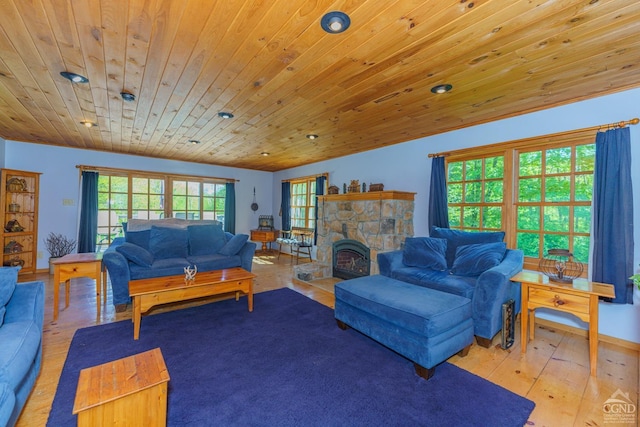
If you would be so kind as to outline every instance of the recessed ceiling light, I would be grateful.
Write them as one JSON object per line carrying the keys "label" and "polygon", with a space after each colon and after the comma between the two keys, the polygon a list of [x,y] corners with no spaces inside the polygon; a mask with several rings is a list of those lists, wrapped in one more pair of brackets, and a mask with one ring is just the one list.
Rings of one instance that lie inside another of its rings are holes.
{"label": "recessed ceiling light", "polygon": [[447,92],[451,90],[453,85],[449,84],[441,84],[431,88],[431,92],[437,94],[442,94]]}
{"label": "recessed ceiling light", "polygon": [[265,156],[269,156],[269,153],[267,152],[264,152],[260,153],[261,155],[267,157]]}
{"label": "recessed ceiling light", "polygon": [[135,95],[131,93],[124,91],[120,93],[123,100],[129,102],[131,102],[135,100]]}
{"label": "recessed ceiling light", "polygon": [[230,119],[234,117],[235,116],[231,113],[227,112],[220,112],[219,111],[218,116],[224,119]]}
{"label": "recessed ceiling light", "polygon": [[65,71],[60,73],[63,77],[69,80],[74,83],[87,83],[89,80],[85,77],[81,75]]}
{"label": "recessed ceiling light", "polygon": [[195,145],[202,143],[200,142],[202,141],[192,139],[188,141],[190,144]]}
{"label": "recessed ceiling light", "polygon": [[305,136],[307,137],[305,138],[311,139],[309,140],[313,140],[319,137],[318,136],[317,134],[309,134]]}
{"label": "recessed ceiling light", "polygon": [[348,15],[343,12],[339,11],[333,11],[324,15],[321,19],[321,26],[323,30],[331,34],[336,34],[341,33],[345,31],[349,28],[350,24],[350,19]]}
{"label": "recessed ceiling light", "polygon": [[98,125],[97,124],[87,120],[82,120],[84,121],[80,121],[81,124],[88,128],[94,127]]}

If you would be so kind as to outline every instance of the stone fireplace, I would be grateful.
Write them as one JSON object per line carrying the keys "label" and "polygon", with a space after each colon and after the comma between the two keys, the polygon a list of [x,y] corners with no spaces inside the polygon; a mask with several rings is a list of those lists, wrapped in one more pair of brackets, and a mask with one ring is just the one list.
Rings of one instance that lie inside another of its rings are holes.
{"label": "stone fireplace", "polygon": [[[371,192],[324,195],[318,197],[318,223],[317,258],[318,262],[330,266],[334,266],[334,245],[341,241],[349,241],[357,243],[369,251],[369,274],[378,274],[377,253],[401,249],[405,238],[413,236],[414,193],[395,191],[377,191]],[[359,258],[347,260],[351,267],[358,270],[365,261]],[[348,257],[354,258],[354,253],[346,253]],[[352,251],[353,247],[347,248]]]}

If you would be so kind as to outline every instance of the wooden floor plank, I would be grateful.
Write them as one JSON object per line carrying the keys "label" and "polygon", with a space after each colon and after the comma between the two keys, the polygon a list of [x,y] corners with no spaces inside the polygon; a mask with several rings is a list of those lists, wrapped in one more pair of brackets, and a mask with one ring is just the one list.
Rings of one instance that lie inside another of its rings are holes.
{"label": "wooden floor plank", "polygon": [[[520,353],[519,323],[517,323],[515,344],[508,350],[500,348],[500,335],[494,338],[493,345],[488,349],[474,344],[466,357],[453,356],[449,362],[537,402],[529,423],[536,426],[593,426],[606,424],[602,410],[603,403],[618,389],[630,396],[638,406],[640,382],[640,359],[637,351],[606,343],[599,343],[598,377],[594,378],[589,376],[588,342],[585,337],[544,326],[537,326],[535,339],[528,344],[526,354]],[[34,275],[20,277],[20,281],[42,280],[46,283],[42,370],[18,423],[18,427],[32,427],[45,426],[53,398],[72,337],[78,328],[131,319],[131,309],[117,314],[113,308],[110,290],[102,307],[100,317],[96,315],[95,283],[88,279],[77,279],[72,283],[70,306],[66,309],[61,308],[57,322],[52,322],[53,310],[53,289],[50,276],[45,272]],[[335,301],[334,295],[322,287],[294,280],[294,263],[285,253],[277,260],[277,252],[261,254],[254,259],[253,271],[257,276],[254,282],[254,293],[288,287],[333,309]],[[150,315],[209,302],[214,299],[170,305],[154,309]]]}

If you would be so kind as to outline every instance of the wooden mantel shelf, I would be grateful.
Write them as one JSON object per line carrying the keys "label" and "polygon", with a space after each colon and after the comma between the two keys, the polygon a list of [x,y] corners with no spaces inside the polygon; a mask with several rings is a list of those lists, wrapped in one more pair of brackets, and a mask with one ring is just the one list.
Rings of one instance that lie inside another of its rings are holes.
{"label": "wooden mantel shelf", "polygon": [[336,201],[355,201],[378,200],[406,200],[413,201],[416,193],[390,190],[388,191],[377,191],[358,193],[334,194],[319,196],[320,200],[325,202]]}

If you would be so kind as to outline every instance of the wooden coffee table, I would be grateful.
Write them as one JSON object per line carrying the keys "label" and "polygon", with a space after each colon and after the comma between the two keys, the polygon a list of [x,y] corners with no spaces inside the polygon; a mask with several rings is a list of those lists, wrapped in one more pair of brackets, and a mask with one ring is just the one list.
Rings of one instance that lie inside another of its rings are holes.
{"label": "wooden coffee table", "polygon": [[257,276],[241,268],[234,268],[197,273],[195,281],[187,283],[184,275],[167,276],[129,281],[129,293],[133,300],[134,340],[139,339],[141,316],[155,306],[168,303],[179,302],[202,297],[231,293],[235,293],[237,301],[241,292],[247,296],[249,313],[253,310],[253,279]]}

